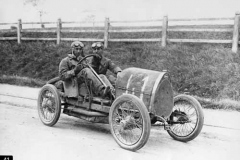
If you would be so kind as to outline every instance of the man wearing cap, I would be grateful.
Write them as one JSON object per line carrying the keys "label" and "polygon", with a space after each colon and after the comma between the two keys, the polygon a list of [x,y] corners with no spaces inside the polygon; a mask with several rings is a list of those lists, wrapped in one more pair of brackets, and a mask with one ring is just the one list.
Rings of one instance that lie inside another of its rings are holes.
{"label": "man wearing cap", "polygon": [[113,88],[112,84],[115,84],[116,80],[116,78],[114,76],[110,75],[107,77],[105,76],[108,70],[109,70],[116,75],[117,75],[122,71],[121,68],[116,65],[109,59],[103,56],[103,44],[101,42],[97,42],[92,44],[92,50],[93,54],[98,55],[96,56],[91,58],[90,61],[89,61],[92,67],[101,78],[107,85],[108,86],[110,86],[110,88]]}
{"label": "man wearing cap", "polygon": [[87,66],[83,61],[81,64],[78,64],[78,63],[84,56],[83,50],[84,46],[84,44],[83,43],[79,41],[76,41],[71,44],[71,53],[68,54],[68,56],[61,60],[59,67],[59,75],[61,79],[62,80],[69,84],[75,81],[76,79],[79,84],[83,82],[84,82],[84,78],[91,80],[93,85],[94,91],[103,96],[103,97],[109,93],[110,87],[105,87],[101,82],[93,73]]}

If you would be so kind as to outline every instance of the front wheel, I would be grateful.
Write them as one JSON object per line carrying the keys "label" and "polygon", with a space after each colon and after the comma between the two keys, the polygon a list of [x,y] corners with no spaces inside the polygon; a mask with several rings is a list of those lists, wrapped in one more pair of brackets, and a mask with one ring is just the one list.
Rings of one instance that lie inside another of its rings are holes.
{"label": "front wheel", "polygon": [[54,85],[50,84],[47,84],[43,86],[39,93],[37,103],[38,112],[40,119],[42,122],[44,124],[48,126],[52,126],[57,123],[58,120],[60,116],[61,110],[61,103],[59,94],[56,87]]}
{"label": "front wheel", "polygon": [[175,139],[181,141],[186,142],[192,140],[198,136],[203,126],[204,120],[204,116],[202,108],[200,104],[194,97],[187,95],[179,95],[175,97],[174,98],[174,104],[173,111],[168,121],[169,124],[171,125],[169,130],[167,130],[170,136]]}
{"label": "front wheel", "polygon": [[109,116],[109,120],[111,131],[112,134],[115,140],[119,145],[121,147],[128,150],[135,151],[143,147],[146,143],[149,137],[150,133],[150,125],[151,127],[149,114],[147,109],[143,102],[137,97],[133,95],[127,94],[126,94],[117,98],[113,103],[110,109]]}

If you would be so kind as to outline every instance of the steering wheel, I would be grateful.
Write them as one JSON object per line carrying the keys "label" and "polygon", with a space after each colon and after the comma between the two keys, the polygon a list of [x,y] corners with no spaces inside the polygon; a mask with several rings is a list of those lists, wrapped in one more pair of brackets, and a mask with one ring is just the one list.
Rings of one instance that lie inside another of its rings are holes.
{"label": "steering wheel", "polygon": [[[80,64],[85,60],[90,57],[95,57],[97,55],[93,54],[89,54],[91,55],[88,55],[82,58],[78,63],[79,64]],[[87,61],[87,63],[88,63],[88,62]]]}

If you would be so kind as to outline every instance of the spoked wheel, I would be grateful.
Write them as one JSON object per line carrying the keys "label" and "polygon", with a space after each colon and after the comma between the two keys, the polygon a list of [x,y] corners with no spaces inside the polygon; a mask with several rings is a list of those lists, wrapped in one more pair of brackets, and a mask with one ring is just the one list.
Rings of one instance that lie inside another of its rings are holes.
{"label": "spoked wheel", "polygon": [[169,129],[168,132],[170,136],[177,140],[185,142],[192,140],[197,137],[199,133],[200,133],[203,126],[204,121],[204,117],[201,105],[200,104],[195,98],[187,95],[179,95],[175,97],[174,98],[174,104],[173,111],[168,122],[170,125],[171,123],[170,130]]}
{"label": "spoked wheel", "polygon": [[55,86],[50,84],[45,84],[47,85],[43,86],[39,93],[38,98],[38,106],[37,104],[38,112],[39,116],[42,123],[48,126],[52,126],[57,123],[58,120],[60,116],[61,110],[61,103],[59,94]]}
{"label": "spoked wheel", "polygon": [[115,140],[120,146],[121,147],[128,150],[135,151],[143,147],[146,143],[149,137],[150,133],[150,118],[146,107],[142,101],[137,97],[133,95],[127,94],[126,94],[117,98],[112,105],[110,111],[109,120],[111,131],[112,134]]}

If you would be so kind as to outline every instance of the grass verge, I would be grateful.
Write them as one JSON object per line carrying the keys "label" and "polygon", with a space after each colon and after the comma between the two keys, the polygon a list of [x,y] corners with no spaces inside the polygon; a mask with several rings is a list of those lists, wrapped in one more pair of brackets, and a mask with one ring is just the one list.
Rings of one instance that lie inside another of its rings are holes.
{"label": "grass verge", "polygon": [[10,76],[6,75],[2,75],[1,77],[0,75],[0,83],[3,83],[15,85],[22,86],[37,87],[41,87],[47,82],[37,79],[30,78],[26,77],[21,77],[16,75]]}
{"label": "grass verge", "polygon": [[216,99],[204,98],[196,96],[194,96],[200,103],[201,104],[203,108],[210,109],[219,109],[228,110],[239,111],[240,113],[240,102],[238,101],[226,98],[227,99]]}

